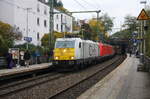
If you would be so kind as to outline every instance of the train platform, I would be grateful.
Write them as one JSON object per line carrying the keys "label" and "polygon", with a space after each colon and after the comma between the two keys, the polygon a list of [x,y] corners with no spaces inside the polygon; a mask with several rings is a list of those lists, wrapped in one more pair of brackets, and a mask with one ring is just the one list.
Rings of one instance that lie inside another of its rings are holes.
{"label": "train platform", "polygon": [[2,77],[12,75],[24,73],[33,71],[43,69],[45,69],[52,65],[52,63],[41,63],[43,64],[38,64],[26,66],[23,66],[15,67],[11,69],[1,69],[0,72],[0,77]]}
{"label": "train platform", "polygon": [[105,77],[95,85],[88,90],[76,99],[150,99],[150,73],[146,72],[137,71],[137,67],[139,63],[139,59],[135,58],[134,56],[130,57],[128,56],[124,62],[118,67],[113,71]]}

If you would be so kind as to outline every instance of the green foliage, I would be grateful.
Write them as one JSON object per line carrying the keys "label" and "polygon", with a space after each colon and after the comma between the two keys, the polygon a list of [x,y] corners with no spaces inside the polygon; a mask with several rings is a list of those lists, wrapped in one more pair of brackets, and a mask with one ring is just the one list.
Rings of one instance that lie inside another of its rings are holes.
{"label": "green foliage", "polygon": [[112,30],[113,24],[113,20],[106,14],[105,14],[99,18],[98,17],[98,22],[96,18],[91,19],[89,22],[90,28],[91,26],[92,35],[90,35],[92,40],[97,41],[102,40],[100,41],[105,41],[105,38],[106,40],[108,36],[108,32]]}
{"label": "green foliage", "polygon": [[92,39],[92,32],[91,28],[89,24],[84,23],[81,27],[81,29],[80,33],[79,33],[82,38],[90,40]]}
{"label": "green foliage", "polygon": [[128,15],[128,16],[125,17],[125,21],[123,25],[123,28],[126,28],[122,30],[113,34],[111,37],[116,37],[124,39],[125,38],[126,39],[131,38],[132,35],[131,34],[138,29],[135,28],[139,25],[138,24],[136,18],[136,17]]}
{"label": "green foliage", "polygon": [[49,45],[49,34],[46,34],[42,37],[41,41],[41,45],[45,47]]}
{"label": "green foliage", "polygon": [[[34,44],[30,44],[29,42],[28,47],[28,49],[32,55],[33,54],[38,50],[40,53],[40,54],[44,54],[45,52],[45,48],[39,47],[41,46],[35,46]],[[23,44],[14,46],[14,48],[18,48],[23,51],[24,51],[28,50],[26,49],[27,43],[25,43]]]}
{"label": "green foliage", "polygon": [[16,40],[21,39],[22,36],[21,33],[14,28],[10,25],[2,22],[0,20],[0,55],[2,55],[2,53],[6,53],[8,49],[8,48],[13,47],[15,39]]}
{"label": "green foliage", "polygon": [[131,32],[127,29],[117,32],[110,37],[123,39],[126,38],[131,38]]}
{"label": "green foliage", "polygon": [[138,25],[136,17],[128,15],[128,16],[125,17],[125,21],[123,26],[127,28],[129,30],[131,31],[129,32],[133,32],[136,31],[136,28]]}
{"label": "green foliage", "polygon": [[[45,34],[42,38],[41,40],[41,44],[44,48],[49,49],[50,49],[50,50],[54,48],[54,45],[56,37],[55,38],[56,33],[57,33],[59,32],[54,32],[53,35],[50,35],[50,33]],[[51,36],[52,36],[52,37],[51,38]]]}
{"label": "green foliage", "polygon": [[109,17],[107,13],[105,14],[104,15],[100,17],[100,19],[104,27],[104,31],[107,32],[112,30],[113,24],[113,20]]}

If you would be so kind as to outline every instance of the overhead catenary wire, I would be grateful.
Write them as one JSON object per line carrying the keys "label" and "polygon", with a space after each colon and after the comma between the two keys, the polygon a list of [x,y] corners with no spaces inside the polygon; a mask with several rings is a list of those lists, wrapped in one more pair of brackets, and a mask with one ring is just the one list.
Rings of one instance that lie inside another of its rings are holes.
{"label": "overhead catenary wire", "polygon": [[88,5],[92,7],[93,8],[97,7],[96,8],[97,9],[99,8],[94,5],[94,4],[89,2],[85,0],[81,0],[84,2]]}
{"label": "overhead catenary wire", "polygon": [[79,1],[75,0],[74,1],[83,8],[86,9],[86,7],[82,5]]}

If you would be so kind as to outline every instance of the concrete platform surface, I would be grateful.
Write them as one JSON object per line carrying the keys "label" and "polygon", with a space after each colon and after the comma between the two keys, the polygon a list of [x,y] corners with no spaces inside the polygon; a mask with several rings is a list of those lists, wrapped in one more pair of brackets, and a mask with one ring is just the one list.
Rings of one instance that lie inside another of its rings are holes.
{"label": "concrete platform surface", "polygon": [[137,65],[139,64],[139,60],[133,56],[134,57],[130,57],[128,56],[126,60],[118,67],[108,75],[91,88],[84,93],[76,99],[150,99],[150,73],[142,72],[138,72],[137,69]]}
{"label": "concrete platform surface", "polygon": [[27,67],[25,66],[15,67],[11,69],[1,69],[0,72],[0,77],[4,76],[13,75],[14,74],[27,72],[37,70],[48,68],[51,64],[52,66],[52,63],[44,63],[42,64],[30,65]]}

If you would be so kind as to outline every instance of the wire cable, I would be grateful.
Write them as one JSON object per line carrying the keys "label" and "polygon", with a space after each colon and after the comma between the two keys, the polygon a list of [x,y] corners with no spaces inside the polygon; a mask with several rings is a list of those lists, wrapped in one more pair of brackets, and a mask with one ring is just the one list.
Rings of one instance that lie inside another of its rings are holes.
{"label": "wire cable", "polygon": [[95,5],[90,3],[85,0],[81,0],[84,2],[88,5],[95,8]]}
{"label": "wire cable", "polygon": [[76,0],[74,0],[75,2],[83,8],[86,9],[86,7],[81,4],[81,3]]}

